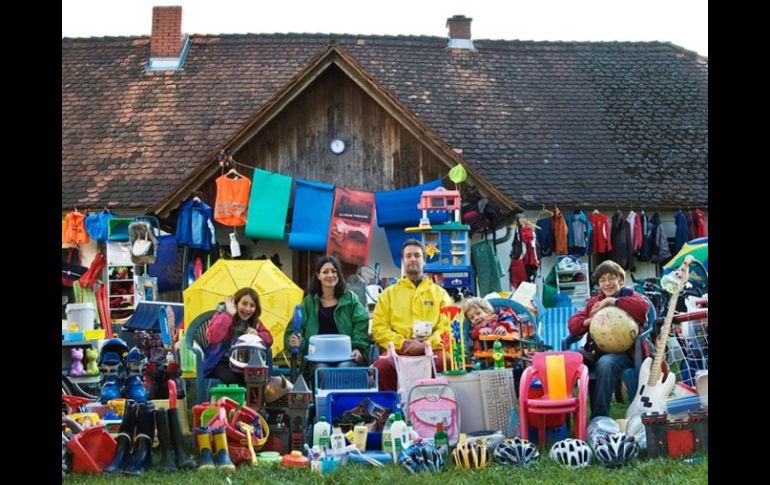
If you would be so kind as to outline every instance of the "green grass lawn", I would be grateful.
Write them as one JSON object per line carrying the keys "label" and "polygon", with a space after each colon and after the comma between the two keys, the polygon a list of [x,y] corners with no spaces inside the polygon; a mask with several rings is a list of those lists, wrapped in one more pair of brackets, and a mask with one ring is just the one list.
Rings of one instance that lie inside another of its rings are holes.
{"label": "green grass lawn", "polygon": [[[647,459],[643,450],[642,456],[626,466],[616,469],[606,469],[594,460],[588,468],[573,471],[558,464],[548,457],[550,442],[545,449],[540,447],[540,459],[527,469],[494,464],[480,471],[459,470],[448,464],[445,471],[438,473],[424,473],[412,475],[398,466],[374,467],[366,465],[352,464],[340,468],[332,474],[322,476],[309,470],[292,470],[279,467],[270,468],[242,466],[234,473],[230,474],[215,470],[206,471],[196,470],[168,474],[153,470],[145,473],[139,478],[121,475],[69,475],[64,483],[79,484],[182,484],[186,485],[221,484],[269,484],[301,483],[305,485],[322,483],[368,485],[377,483],[398,484],[455,484],[464,483],[485,484],[514,483],[575,484],[691,484],[708,482],[708,456],[704,455],[704,460],[697,463],[685,463],[682,458]],[[613,400],[610,413],[613,418],[623,418],[628,404],[618,404]],[[153,462],[158,463],[159,453],[156,449]]]}

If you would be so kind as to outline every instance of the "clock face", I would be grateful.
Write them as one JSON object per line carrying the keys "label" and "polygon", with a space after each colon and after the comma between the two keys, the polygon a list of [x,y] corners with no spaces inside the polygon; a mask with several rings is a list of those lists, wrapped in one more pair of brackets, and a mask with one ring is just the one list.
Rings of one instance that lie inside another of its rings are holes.
{"label": "clock face", "polygon": [[329,147],[332,152],[336,154],[340,154],[344,151],[346,147],[345,142],[340,139],[335,139],[330,142]]}

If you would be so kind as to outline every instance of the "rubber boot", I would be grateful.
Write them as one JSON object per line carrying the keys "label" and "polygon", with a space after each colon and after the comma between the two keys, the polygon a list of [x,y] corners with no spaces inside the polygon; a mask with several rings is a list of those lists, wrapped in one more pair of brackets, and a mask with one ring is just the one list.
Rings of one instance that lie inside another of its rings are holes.
{"label": "rubber boot", "polygon": [[174,450],[172,444],[169,426],[168,414],[166,408],[156,409],[155,415],[160,454],[159,467],[161,471],[168,472],[173,472],[177,471],[177,467],[174,461]]}
{"label": "rubber boot", "polygon": [[212,435],[214,444],[214,456],[217,467],[226,471],[235,471],[236,468],[230,458],[227,442],[226,430],[224,428],[220,428],[212,431]]}
{"label": "rubber boot", "polygon": [[155,406],[151,401],[145,403],[141,403],[137,415],[136,435],[130,459],[123,471],[126,474],[135,476],[150,468],[152,464],[152,446],[155,435]]}
{"label": "rubber boot", "polygon": [[131,449],[134,438],[136,423],[137,402],[132,401],[127,401],[125,405],[124,413],[118,435],[116,439],[117,445],[113,460],[104,468],[103,472],[108,474],[120,471],[124,468],[127,463],[127,459]]}
{"label": "rubber boot", "polygon": [[212,445],[212,439],[210,429],[206,426],[200,427],[195,430],[196,443],[199,454],[199,468],[204,469],[213,469],[215,465],[214,464]]}
{"label": "rubber boot", "polygon": [[183,446],[183,436],[179,419],[178,409],[174,408],[167,411],[171,442],[173,447],[177,467],[180,469],[192,469],[197,468],[197,464],[194,459],[187,455]]}

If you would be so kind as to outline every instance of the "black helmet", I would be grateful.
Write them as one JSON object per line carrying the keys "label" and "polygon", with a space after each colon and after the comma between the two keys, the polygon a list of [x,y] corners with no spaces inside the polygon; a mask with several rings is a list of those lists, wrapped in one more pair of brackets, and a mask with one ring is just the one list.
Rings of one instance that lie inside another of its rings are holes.
{"label": "black helmet", "polygon": [[528,440],[524,440],[516,436],[514,439],[507,439],[499,443],[494,452],[494,456],[501,464],[510,465],[515,465],[525,467],[538,459],[540,455],[536,446]]}
{"label": "black helmet", "polygon": [[603,465],[609,467],[618,467],[626,464],[638,455],[640,450],[639,445],[633,436],[629,436],[624,433],[614,433],[609,435],[601,435],[597,437],[594,450],[597,460]]}

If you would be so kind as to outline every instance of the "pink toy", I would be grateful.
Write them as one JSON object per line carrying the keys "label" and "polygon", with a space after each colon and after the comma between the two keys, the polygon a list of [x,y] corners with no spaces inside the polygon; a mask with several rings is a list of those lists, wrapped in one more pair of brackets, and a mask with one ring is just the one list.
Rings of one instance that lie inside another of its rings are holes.
{"label": "pink toy", "polygon": [[82,362],[83,356],[83,348],[71,348],[71,358],[72,362],[70,368],[69,375],[76,377],[84,376],[87,375]]}

